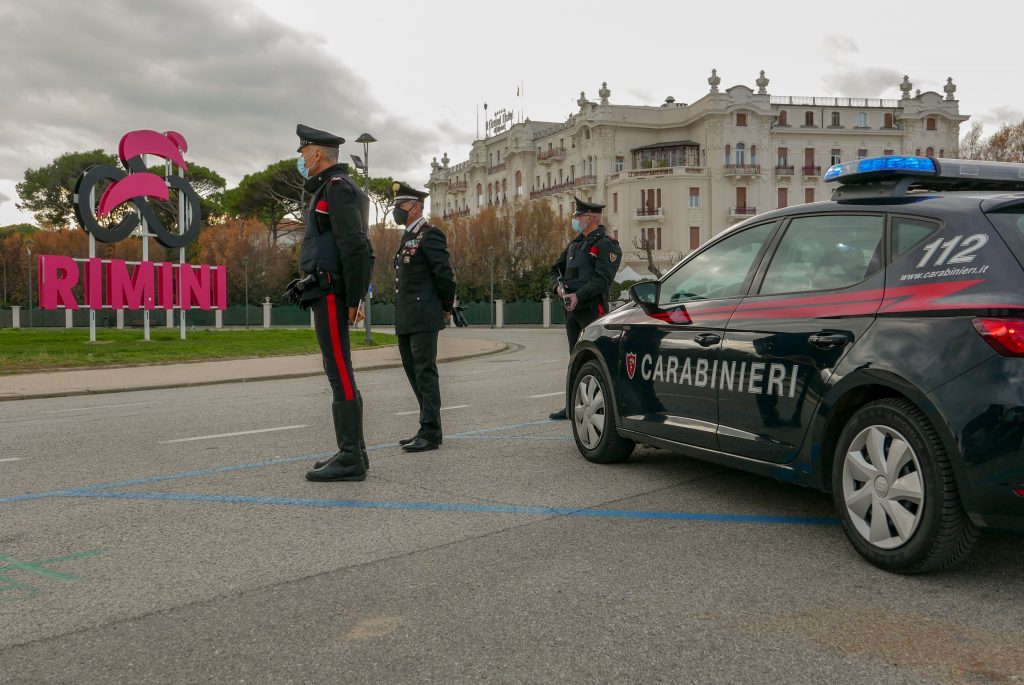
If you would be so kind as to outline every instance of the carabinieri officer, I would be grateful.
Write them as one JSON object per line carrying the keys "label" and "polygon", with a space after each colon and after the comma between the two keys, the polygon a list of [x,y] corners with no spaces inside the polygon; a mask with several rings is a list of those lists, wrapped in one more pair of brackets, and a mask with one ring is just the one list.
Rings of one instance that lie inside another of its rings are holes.
{"label": "carabinieri officer", "polygon": [[301,269],[306,275],[300,297],[300,307],[313,309],[316,334],[333,396],[332,413],[338,451],[332,458],[317,463],[305,476],[310,481],[364,481],[368,463],[362,433],[362,402],[352,369],[350,350],[349,325],[355,322],[360,301],[367,290],[372,254],[367,236],[369,200],[347,173],[347,165],[338,163],[339,146],[345,142],[344,138],[300,124],[296,130],[299,140],[297,168],[305,180],[304,188],[310,195],[300,256]]}
{"label": "carabinieri officer", "polygon": [[440,415],[441,401],[437,363],[437,344],[439,332],[451,318],[456,292],[456,284],[450,262],[446,238],[443,232],[427,222],[423,215],[424,200],[429,194],[414,189],[405,184],[396,182],[393,186],[394,200],[393,216],[396,223],[405,227],[394,262],[397,274],[396,305],[396,332],[404,369],[419,404],[419,428],[415,436],[399,441],[405,451],[418,452],[437,449],[442,442]]}
{"label": "carabinieri officer", "polygon": [[[583,329],[598,318],[607,313],[610,289],[620,263],[622,253],[617,241],[606,233],[606,229],[601,223],[601,213],[605,205],[584,201],[574,196],[576,210],[571,224],[576,235],[551,268],[551,283],[553,291],[562,299],[566,310],[565,323],[570,352],[578,340]],[[564,420],[568,418],[565,407],[549,415],[552,420]]]}

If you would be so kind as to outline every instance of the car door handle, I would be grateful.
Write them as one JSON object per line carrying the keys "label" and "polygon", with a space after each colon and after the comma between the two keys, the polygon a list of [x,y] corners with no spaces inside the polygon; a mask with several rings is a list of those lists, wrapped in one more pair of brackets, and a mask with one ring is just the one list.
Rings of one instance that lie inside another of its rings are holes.
{"label": "car door handle", "polygon": [[694,339],[700,346],[707,347],[721,343],[721,336],[713,333],[702,333],[695,336]]}
{"label": "car door handle", "polygon": [[844,345],[849,342],[849,336],[841,333],[834,333],[830,334],[814,334],[808,337],[808,341],[813,345],[822,349],[832,349],[838,346]]}

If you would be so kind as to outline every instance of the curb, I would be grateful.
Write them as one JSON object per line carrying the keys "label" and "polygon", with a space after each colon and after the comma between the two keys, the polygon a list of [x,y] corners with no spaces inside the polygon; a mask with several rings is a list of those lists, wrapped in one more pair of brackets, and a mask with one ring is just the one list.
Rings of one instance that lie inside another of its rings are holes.
{"label": "curb", "polygon": [[[25,395],[0,395],[0,402],[96,395],[124,392],[141,391],[228,384],[235,383],[247,383],[321,376],[325,373],[322,369],[314,372],[306,372],[201,381],[186,381],[156,385],[115,387],[98,390],[76,390]],[[500,341],[499,347],[475,353],[457,355],[438,359],[439,364],[495,355],[509,351],[515,351],[519,346]],[[373,363],[353,369],[357,371],[366,371],[393,368],[399,368],[403,365],[399,362]],[[145,368],[143,367],[121,367],[116,368]],[[256,359],[266,359],[271,357],[257,357]]]}

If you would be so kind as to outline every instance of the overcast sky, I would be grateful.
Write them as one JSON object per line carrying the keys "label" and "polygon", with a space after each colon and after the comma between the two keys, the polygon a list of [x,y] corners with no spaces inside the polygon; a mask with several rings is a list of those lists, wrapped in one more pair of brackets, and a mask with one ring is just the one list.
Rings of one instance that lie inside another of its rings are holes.
{"label": "overcast sky", "polygon": [[[476,133],[478,106],[521,108],[534,120],[561,121],[574,110],[581,90],[595,100],[602,81],[608,81],[612,103],[656,105],[669,95],[687,103],[704,96],[711,68],[717,68],[724,88],[741,83],[752,87],[760,69],[766,70],[771,94],[899,98],[898,82],[906,72],[917,89],[940,91],[948,75],[955,79],[961,111],[988,126],[1024,118],[1020,50],[1024,2],[976,0],[971,3],[820,2],[769,4],[744,0],[721,3],[516,1],[508,3],[391,1],[354,3],[331,0],[161,0],[92,0],[87,3],[58,0],[0,1],[0,225],[32,219],[16,210],[15,184],[27,168],[46,165],[62,152],[102,148],[115,152],[122,133],[135,129],[178,130],[190,143],[186,159],[218,170],[231,184],[277,160],[295,156],[295,123],[302,122],[353,139],[366,130],[380,140],[370,147],[371,175],[391,175],[421,186],[428,179],[430,159],[447,151],[454,163],[464,160]],[[363,151],[351,141],[342,148],[343,158]]]}

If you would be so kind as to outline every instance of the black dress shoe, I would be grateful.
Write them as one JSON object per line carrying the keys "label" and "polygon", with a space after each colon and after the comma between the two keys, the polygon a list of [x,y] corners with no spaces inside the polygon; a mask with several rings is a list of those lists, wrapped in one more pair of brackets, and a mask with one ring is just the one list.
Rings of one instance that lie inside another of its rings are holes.
{"label": "black dress shoe", "polygon": [[332,457],[321,467],[307,472],[304,477],[310,481],[322,482],[335,481],[363,481],[366,477],[366,472],[361,456],[345,455]]}
{"label": "black dress shoe", "polygon": [[414,436],[412,437],[398,440],[398,443],[401,447],[412,443],[417,440],[418,436]]}
{"label": "black dress shoe", "polygon": [[425,439],[421,437],[417,437],[414,441],[403,446],[402,450],[409,452],[420,452],[438,449],[439,444]]}
{"label": "black dress shoe", "polygon": [[549,415],[549,419],[554,420],[567,420],[568,418],[566,410],[564,408],[550,414]]}

